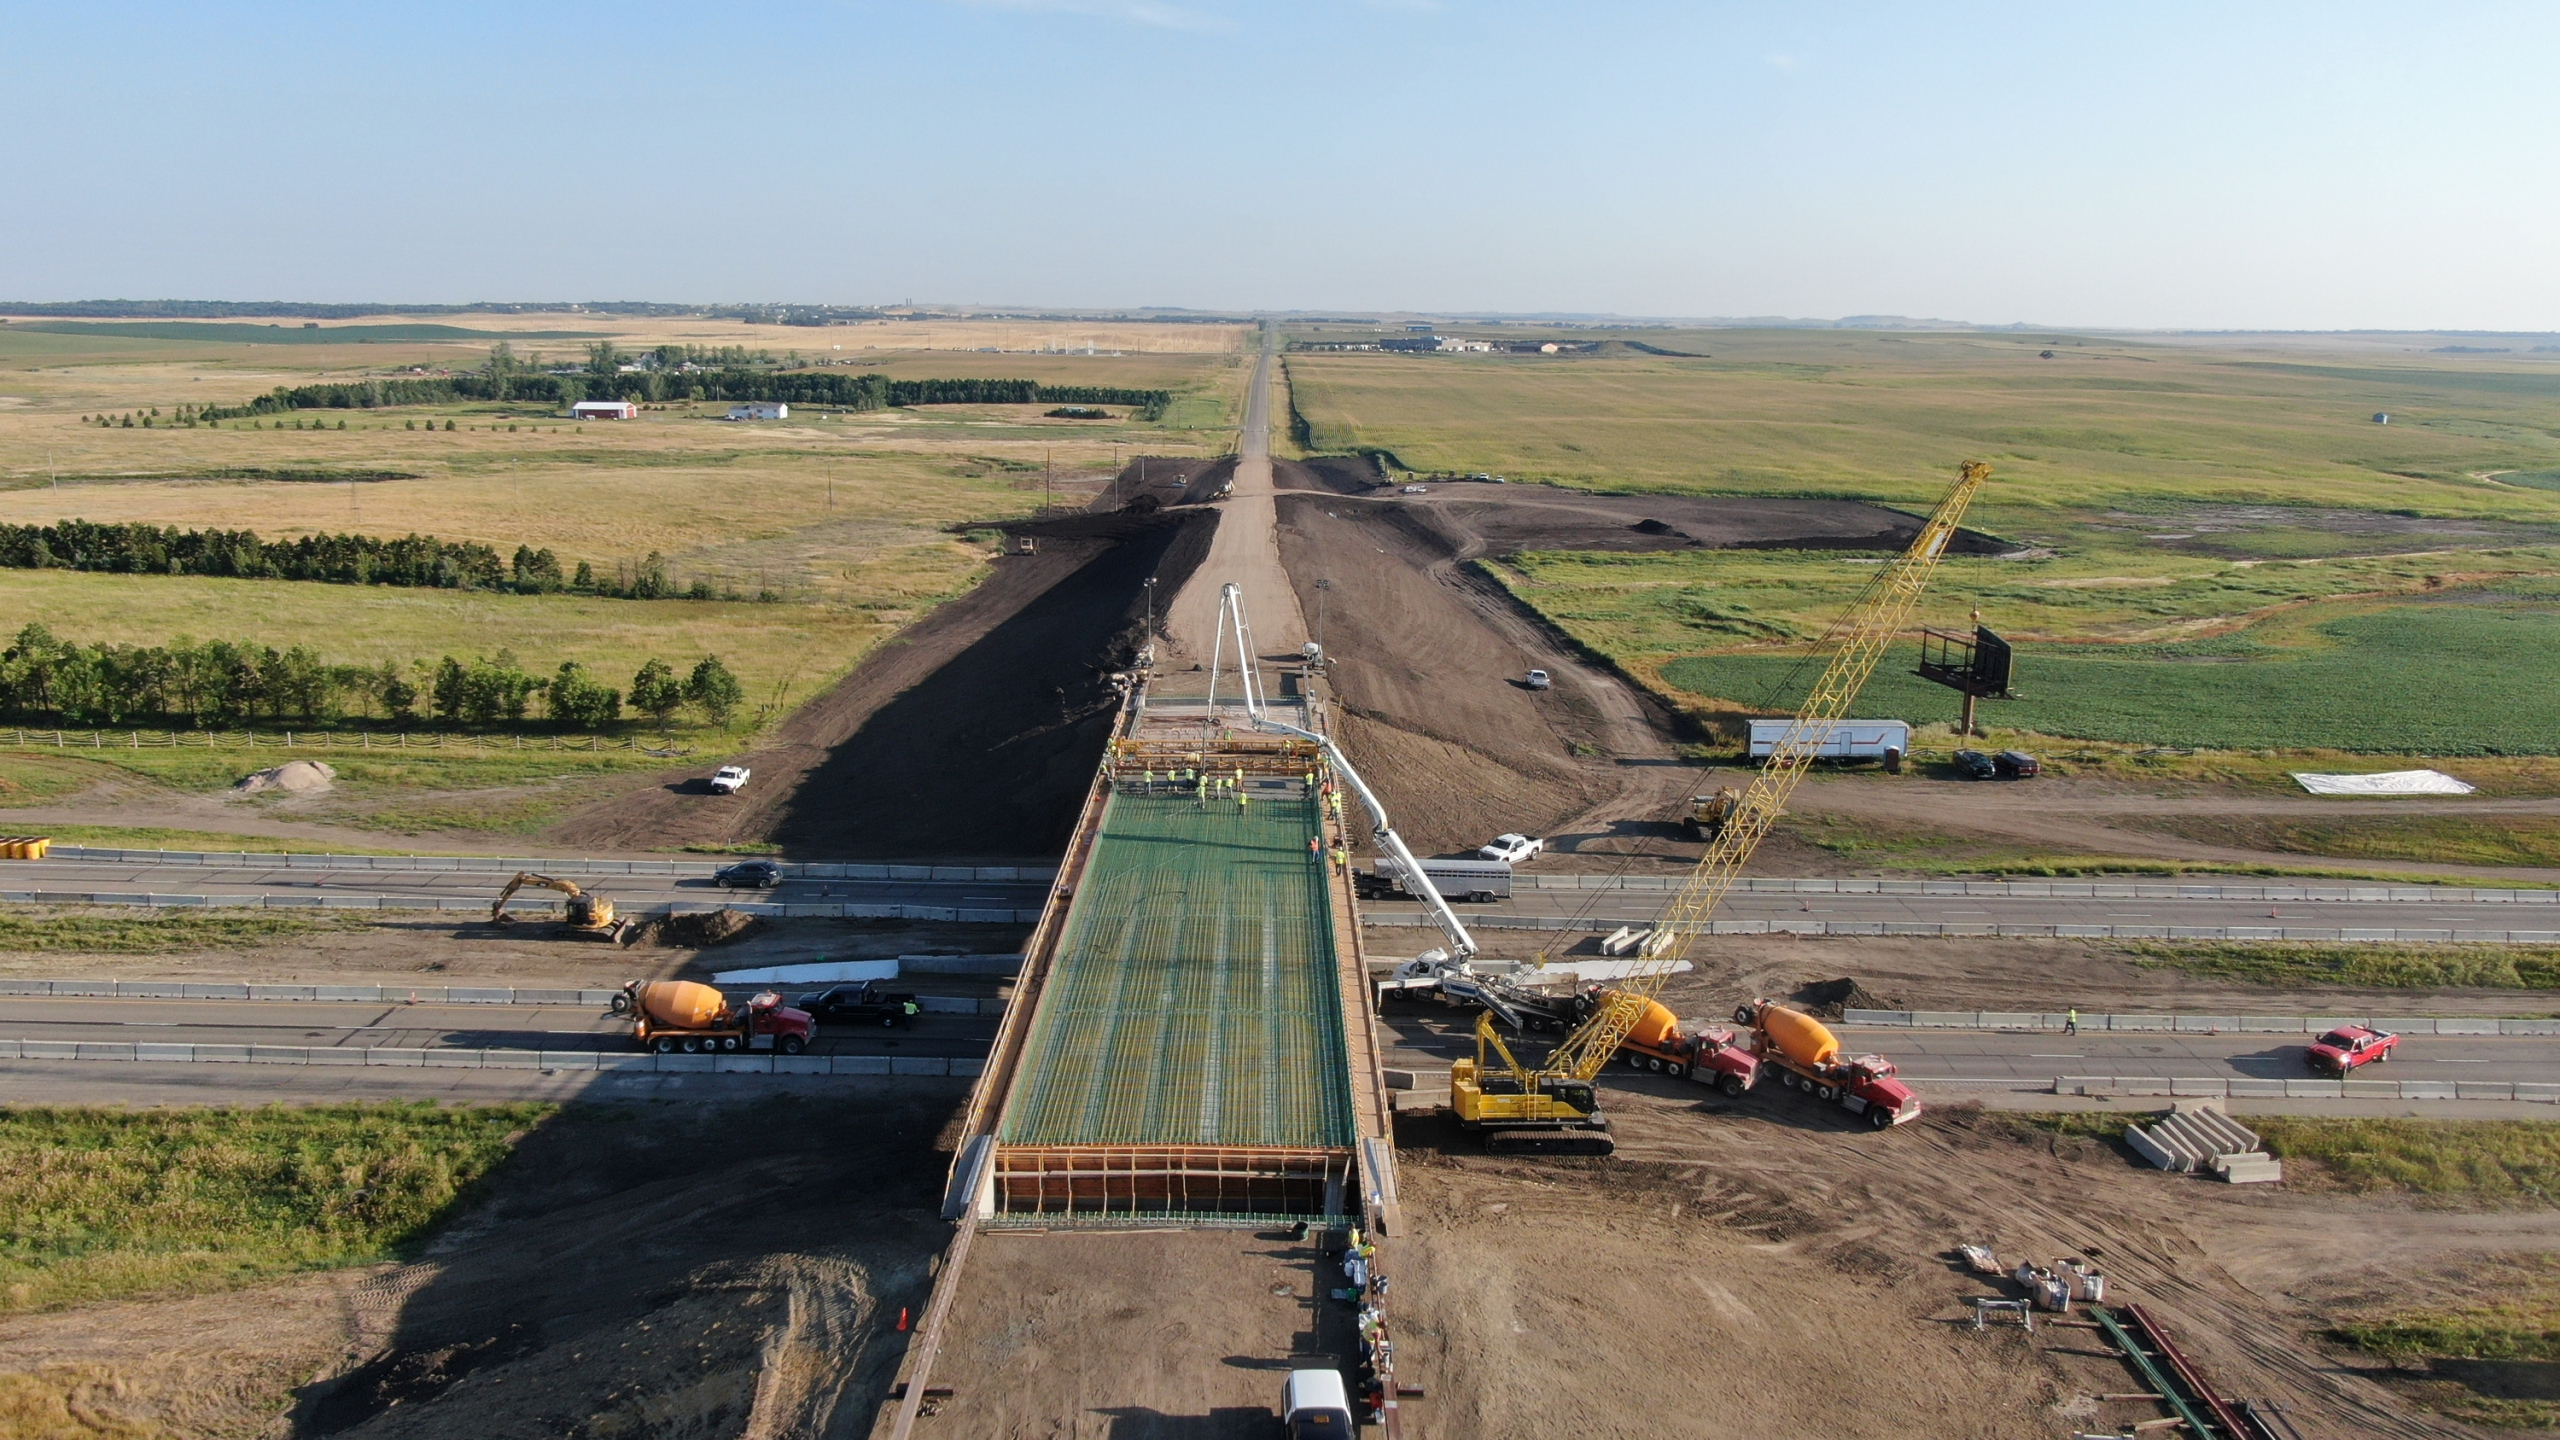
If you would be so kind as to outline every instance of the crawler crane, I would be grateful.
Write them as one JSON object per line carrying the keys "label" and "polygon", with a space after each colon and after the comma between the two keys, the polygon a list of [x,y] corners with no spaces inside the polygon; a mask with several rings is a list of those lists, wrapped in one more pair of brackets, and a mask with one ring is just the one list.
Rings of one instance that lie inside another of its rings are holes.
{"label": "crawler crane", "polygon": [[1598,994],[1591,1014],[1534,1069],[1511,1056],[1486,1014],[1476,1024],[1477,1056],[1452,1063],[1452,1105],[1462,1126],[1485,1132],[1488,1148],[1606,1153],[1611,1148],[1590,1085],[1635,1029],[1695,936],[1705,932],[1715,909],[1783,811],[1835,722],[1841,720],[1924,592],[1972,499],[1991,474],[1987,463],[1965,462],[1907,550],[1878,574],[1822,642],[1832,658],[1762,769],[1732,807],[1697,866],[1663,911],[1630,976]]}

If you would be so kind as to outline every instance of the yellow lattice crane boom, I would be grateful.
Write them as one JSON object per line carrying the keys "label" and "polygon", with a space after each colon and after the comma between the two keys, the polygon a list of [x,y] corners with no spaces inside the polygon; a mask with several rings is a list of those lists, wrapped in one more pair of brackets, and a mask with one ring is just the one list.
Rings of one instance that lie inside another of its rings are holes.
{"label": "yellow lattice crane boom", "polygon": [[1818,681],[1686,881],[1665,907],[1631,974],[1603,994],[1597,1008],[1532,1072],[1501,1052],[1508,1072],[1500,1093],[1488,1094],[1480,1024],[1479,1059],[1453,1067],[1453,1102],[1464,1121],[1495,1124],[1514,1090],[1531,1099],[1555,1088],[1579,1094],[1611,1059],[1739,876],[1739,872],[1776,822],[1837,722],[1842,720],[1925,590],[1972,499],[1992,473],[1986,462],[1966,461],[1906,551],[1879,572],[1821,642],[1833,654]]}

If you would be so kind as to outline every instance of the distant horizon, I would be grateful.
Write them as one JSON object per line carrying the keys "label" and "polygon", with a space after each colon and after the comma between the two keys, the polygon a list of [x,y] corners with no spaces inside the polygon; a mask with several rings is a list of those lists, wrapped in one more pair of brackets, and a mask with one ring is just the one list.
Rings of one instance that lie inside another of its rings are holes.
{"label": "distant horizon", "polygon": [[[1882,314],[1837,316],[1651,316],[1596,312],[1482,311],[1324,307],[1266,310],[1226,310],[1177,306],[1050,306],[908,301],[876,303],[781,300],[719,301],[592,300],[576,301],[366,302],[259,300],[90,298],[77,300],[0,302],[0,317],[72,322],[222,323],[226,319],[350,320],[376,316],[495,314],[646,313],[672,317],[748,310],[868,312],[889,317],[902,313],[966,320],[1085,319],[1142,323],[1154,317],[1183,316],[1193,323],[1279,321],[1356,324],[1441,321],[1453,324],[1574,326],[1611,329],[1770,329],[1903,330],[1997,334],[2043,332],[2100,335],[2395,335],[2560,340],[2560,330],[2498,329],[2447,326],[2296,328],[2053,324],[2033,321],[1989,322]],[[220,307],[218,313],[150,312],[152,306]],[[136,307],[125,311],[76,313],[76,307]]]}

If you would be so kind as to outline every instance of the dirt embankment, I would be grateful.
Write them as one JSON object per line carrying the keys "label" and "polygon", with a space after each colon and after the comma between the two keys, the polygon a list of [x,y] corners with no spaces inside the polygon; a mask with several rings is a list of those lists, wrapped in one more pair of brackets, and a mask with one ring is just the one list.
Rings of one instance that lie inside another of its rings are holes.
{"label": "dirt embankment", "polygon": [[838,685],[787,719],[772,745],[739,759],[756,771],[753,783],[735,800],[710,800],[702,772],[583,811],[545,837],[559,845],[626,850],[771,841],[790,853],[822,858],[909,857],[997,859],[1053,855],[1062,849],[1107,732],[1117,697],[1109,675],[1127,666],[1138,645],[1146,579],[1157,576],[1159,595],[1174,591],[1204,553],[1215,513],[1180,511],[1069,516],[1007,527],[1037,540],[1036,555],[1003,557],[979,586],[880,648]]}
{"label": "dirt embankment", "polygon": [[2229,1187],[2140,1168],[2117,1146],[2049,1137],[1999,1117],[1951,1107],[1880,1135],[1812,1104],[1700,1101],[1660,1081],[1661,1095],[1613,1089],[1610,1106],[1620,1154],[1608,1162],[1490,1161],[1444,1117],[1400,1117],[1401,1193],[1414,1233],[1398,1257],[1399,1372],[1430,1389],[1407,1433],[1497,1440],[1551,1433],[1554,1415],[1575,1415],[1577,1434],[1612,1437],[1775,1435],[2043,1437],[2159,1419],[2158,1407],[2097,1399],[2140,1388],[2134,1374],[2077,1330],[1970,1330],[1966,1297],[2010,1292],[1961,1273],[1949,1252],[1960,1243],[1988,1244],[2006,1261],[2087,1257],[2109,1276],[2109,1300],[2150,1306],[2227,1394],[2283,1401],[2304,1436],[2452,1437],[2472,1433],[2429,1416],[2325,1355],[2308,1337],[2323,1321],[2302,1296],[2346,1267],[2376,1275],[2423,1268],[2481,1250],[2547,1246],[2531,1216],[2448,1217],[2383,1202]]}
{"label": "dirt embankment", "polygon": [[[903,1350],[899,1309],[922,1309],[931,1261],[950,1233],[935,1217],[946,1156],[936,1145],[958,1099],[874,1095],[858,1105],[782,1098],[757,1105],[617,1104],[571,1107],[529,1133],[478,1204],[415,1264],[310,1277],[194,1300],[136,1302],[0,1321],[0,1368],[54,1376],[102,1420],[167,1418],[183,1434],[402,1437],[803,1436],[861,1433]],[[162,1433],[104,1423],[82,1434]],[[289,1420],[263,1409],[291,1390]]]}

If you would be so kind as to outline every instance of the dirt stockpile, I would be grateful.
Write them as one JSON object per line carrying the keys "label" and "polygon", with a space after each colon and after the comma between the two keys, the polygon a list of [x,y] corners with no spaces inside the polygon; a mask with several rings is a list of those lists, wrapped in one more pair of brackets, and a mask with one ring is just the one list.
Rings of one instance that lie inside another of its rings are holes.
{"label": "dirt stockpile", "polygon": [[715,911],[679,913],[653,918],[643,924],[637,940],[651,945],[684,948],[708,948],[744,941],[770,928],[772,922],[725,907]]}
{"label": "dirt stockpile", "polygon": [[326,792],[332,788],[336,771],[325,763],[305,760],[293,760],[279,766],[251,773],[235,783],[232,788],[235,793],[249,795],[272,792],[291,794],[314,794]]}
{"label": "dirt stockpile", "polygon": [[1154,515],[1084,514],[1008,527],[1040,538],[1037,555],[1003,557],[976,588],[881,647],[831,690],[787,719],[772,746],[737,759],[754,767],[756,782],[734,799],[707,795],[709,766],[575,815],[545,836],[552,843],[612,850],[771,840],[794,854],[831,858],[888,857],[1009,858],[1053,855],[1063,848],[1118,700],[1109,678],[1137,649],[1145,579],[1158,576],[1160,596],[1176,590],[1205,549],[1214,513],[1178,510]]}

